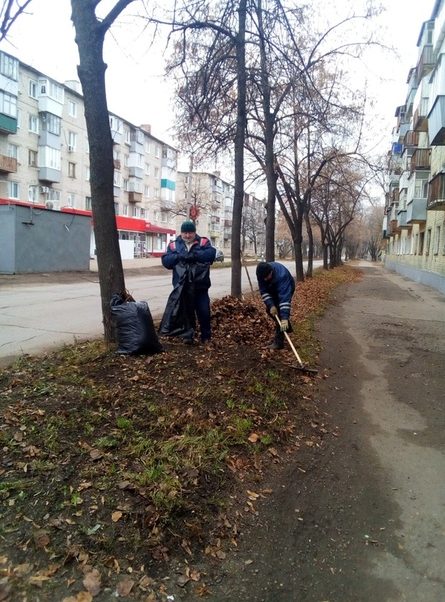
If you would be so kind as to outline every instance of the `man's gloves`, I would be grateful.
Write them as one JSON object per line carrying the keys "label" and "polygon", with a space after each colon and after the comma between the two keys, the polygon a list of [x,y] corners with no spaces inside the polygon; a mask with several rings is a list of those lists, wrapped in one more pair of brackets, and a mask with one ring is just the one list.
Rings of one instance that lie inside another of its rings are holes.
{"label": "man's gloves", "polygon": [[191,254],[180,254],[179,256],[180,260],[186,264],[196,263],[196,258],[194,254],[193,253]]}
{"label": "man's gloves", "polygon": [[289,321],[285,319],[284,319],[282,320],[281,321],[281,332],[287,332],[289,328]]}
{"label": "man's gloves", "polygon": [[272,306],[269,311],[270,315],[273,317],[277,316],[278,314],[278,312],[277,307],[273,306]]}

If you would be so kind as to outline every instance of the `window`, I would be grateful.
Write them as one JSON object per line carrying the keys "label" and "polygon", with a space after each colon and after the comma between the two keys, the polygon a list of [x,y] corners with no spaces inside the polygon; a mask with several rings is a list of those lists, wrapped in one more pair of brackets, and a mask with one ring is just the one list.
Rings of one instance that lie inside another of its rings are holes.
{"label": "window", "polygon": [[47,195],[47,199],[53,201],[60,201],[60,191],[53,188],[50,188],[49,192]]}
{"label": "window", "polygon": [[75,207],[75,194],[73,193],[68,193],[67,198],[67,205],[70,207]]}
{"label": "window", "polygon": [[73,101],[69,100],[68,103],[68,113],[70,117],[76,118],[77,116],[77,103]]}
{"label": "window", "polygon": [[29,80],[28,89],[28,93],[31,98],[37,99],[37,82],[34,80]]}
{"label": "window", "polygon": [[92,203],[91,198],[90,196],[86,196],[85,199],[85,210],[89,210],[89,212],[92,208]]}
{"label": "window", "polygon": [[434,250],[433,248],[434,255],[438,255],[439,254],[440,246],[440,241],[441,229],[440,225],[436,225],[435,229],[434,240]]}
{"label": "window", "polygon": [[47,146],[43,147],[39,147],[38,158],[39,166],[54,169],[60,172],[61,168],[61,154],[60,150]]}
{"label": "window", "polygon": [[160,196],[159,188],[154,188],[154,198],[157,200],[159,200]]}
{"label": "window", "polygon": [[12,95],[8,93],[3,90],[0,90],[0,113],[15,118],[17,117],[17,97]]}
{"label": "window", "polygon": [[88,181],[90,180],[90,167],[88,166],[86,166],[86,174],[85,178],[87,182]]}
{"label": "window", "polygon": [[128,205],[123,204],[122,207],[122,214],[123,216],[127,216],[128,214]]}
{"label": "window", "polygon": [[149,176],[150,174],[150,165],[149,163],[145,163],[145,174]]}
{"label": "window", "polygon": [[34,185],[30,185],[28,188],[28,201],[31,202],[37,202],[39,197],[39,187]]}
{"label": "window", "polygon": [[158,158],[160,158],[161,152],[161,147],[158,145],[156,145],[155,156]]}
{"label": "window", "polygon": [[19,159],[19,148],[17,145],[10,143],[8,145],[8,157],[13,158],[17,160]]}
{"label": "window", "polygon": [[28,124],[28,128],[29,132],[37,134],[39,133],[39,122],[38,117],[39,116],[30,114],[29,117]]}
{"label": "window", "polygon": [[28,151],[28,166],[33,167],[37,167],[38,165],[38,155],[37,151],[30,149]]}
{"label": "window", "polygon": [[64,88],[60,85],[53,81],[49,79],[39,79],[39,90],[41,95],[45,95],[50,97],[60,103],[64,103]]}
{"label": "window", "polygon": [[146,210],[144,208],[140,208],[140,216],[141,218],[145,218],[146,216]]}
{"label": "window", "polygon": [[51,113],[46,112],[41,114],[42,130],[47,131],[52,134],[59,136],[61,131],[61,118]]}
{"label": "window", "polygon": [[122,181],[121,174],[118,172],[114,171],[113,180],[114,186],[119,187],[121,187],[121,179]]}
{"label": "window", "polygon": [[75,132],[69,131],[68,136],[68,150],[69,152],[74,151],[76,150],[77,142],[77,135]]}
{"label": "window", "polygon": [[118,215],[119,215],[119,203],[115,202],[114,205],[115,214]]}
{"label": "window", "polygon": [[20,198],[19,193],[19,183],[15,181],[9,181],[8,184],[9,192],[9,198],[18,199]]}
{"label": "window", "polygon": [[157,167],[155,167],[154,172],[154,176],[155,178],[159,178],[159,168]]}
{"label": "window", "polygon": [[128,191],[129,189],[128,185],[129,183],[128,179],[123,179],[122,182],[122,187],[124,191]]}
{"label": "window", "polygon": [[134,205],[131,209],[131,216],[134,217],[138,217],[138,208],[135,206]]}
{"label": "window", "polygon": [[147,198],[151,197],[150,196],[150,190],[149,186],[145,185],[144,188],[144,196]]}
{"label": "window", "polygon": [[148,154],[152,153],[151,152],[151,143],[150,141],[146,139],[145,141],[144,148],[145,152]]}
{"label": "window", "polygon": [[72,162],[68,162],[68,176],[71,178],[76,178],[76,164]]}
{"label": "window", "polygon": [[0,73],[5,76],[18,82],[18,60],[0,51]]}
{"label": "window", "polygon": [[432,231],[430,227],[427,231],[426,238],[425,250],[425,254],[428,255],[430,254],[431,238]]}

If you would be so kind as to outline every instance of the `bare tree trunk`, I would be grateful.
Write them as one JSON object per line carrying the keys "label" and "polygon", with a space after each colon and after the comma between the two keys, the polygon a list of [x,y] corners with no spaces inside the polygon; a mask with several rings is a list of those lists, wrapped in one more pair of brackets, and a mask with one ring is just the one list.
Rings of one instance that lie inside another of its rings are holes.
{"label": "bare tree trunk", "polygon": [[262,103],[263,107],[265,156],[264,160],[267,189],[266,220],[265,257],[267,261],[274,261],[275,257],[275,216],[276,194],[277,178],[274,167],[274,125],[275,117],[271,112],[271,90],[270,86],[265,45],[265,35],[263,23],[263,10],[261,0],[257,0],[257,7],[259,38],[261,75]]}
{"label": "bare tree trunk", "polygon": [[241,278],[241,236],[242,214],[244,195],[244,149],[246,130],[246,74],[245,51],[246,17],[246,0],[240,0],[238,11],[239,27],[236,43],[237,69],[237,118],[234,153],[235,159],[234,171],[235,169],[234,200],[232,222],[231,261],[232,259],[231,280],[231,295],[240,298],[242,293]]}
{"label": "bare tree trunk", "polygon": [[308,277],[313,277],[313,265],[314,245],[312,227],[310,221],[309,216],[307,212],[305,212],[304,216],[307,234],[308,236],[308,255],[306,275]]}
{"label": "bare tree trunk", "polygon": [[113,293],[122,293],[125,289],[125,284],[115,216],[113,190],[113,152],[105,86],[105,75],[106,65],[103,59],[103,49],[104,37],[112,22],[132,0],[119,0],[106,19],[98,20],[95,14],[95,4],[89,0],[71,0],[72,12],[72,20],[75,28],[80,60],[78,72],[82,87],[89,145],[90,163],[90,178],[92,202],[92,209],[97,256],[105,340],[109,342],[114,339],[111,317],[110,300]]}

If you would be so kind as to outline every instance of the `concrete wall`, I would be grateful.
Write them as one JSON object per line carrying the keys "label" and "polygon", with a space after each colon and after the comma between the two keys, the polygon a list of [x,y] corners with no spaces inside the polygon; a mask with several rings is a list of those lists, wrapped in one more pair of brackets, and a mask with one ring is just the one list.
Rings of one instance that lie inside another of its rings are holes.
{"label": "concrete wall", "polygon": [[61,212],[22,206],[5,206],[0,208],[0,273],[23,273],[69,271],[89,271],[91,223],[91,218],[83,215],[75,215]]}
{"label": "concrete wall", "polygon": [[414,281],[425,285],[435,289],[445,295],[445,277],[440,274],[421,269],[409,264],[395,261],[387,257],[386,256],[384,263],[385,267],[402,275]]}
{"label": "concrete wall", "polygon": [[0,206],[0,273],[14,273],[15,257],[15,245],[14,241],[15,225],[15,207],[5,205],[7,206]]}

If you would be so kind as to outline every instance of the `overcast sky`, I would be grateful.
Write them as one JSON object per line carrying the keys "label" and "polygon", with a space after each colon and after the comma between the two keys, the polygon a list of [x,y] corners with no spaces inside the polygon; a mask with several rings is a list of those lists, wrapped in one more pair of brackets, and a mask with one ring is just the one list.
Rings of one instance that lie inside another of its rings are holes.
{"label": "overcast sky", "polygon": [[[169,133],[173,114],[171,104],[172,86],[163,81],[162,47],[149,48],[146,34],[142,37],[131,25],[132,4],[125,13],[127,22],[116,30],[114,37],[107,33],[105,49],[105,60],[108,64],[107,77],[108,104],[111,111],[135,124],[151,123],[153,134],[167,141],[173,140]],[[1,43],[0,48],[16,56],[22,61],[61,82],[71,79],[78,79],[76,69],[78,58],[77,48],[74,41],[74,30],[70,20],[70,0],[33,0],[28,10],[29,15],[23,15],[13,27],[8,40]],[[417,57],[416,43],[422,22],[430,18],[434,0],[383,0],[382,4],[387,8],[385,15],[378,20],[383,38],[397,49],[400,56],[376,54],[369,64],[370,80],[378,74],[385,80],[377,96],[376,119],[382,123],[382,139],[386,128],[389,147],[395,107],[404,103],[406,92],[406,80],[409,68],[415,65]],[[335,4],[336,10],[342,5],[349,7],[359,0],[338,0]],[[105,0],[109,5],[113,0]]]}

